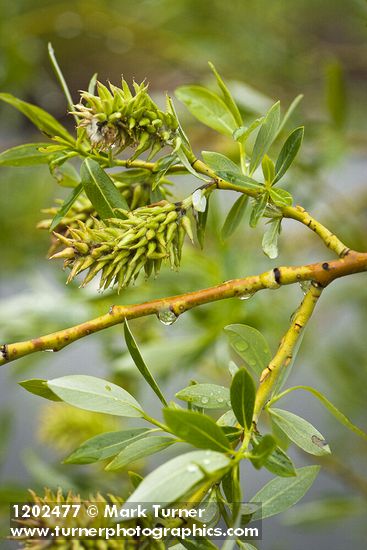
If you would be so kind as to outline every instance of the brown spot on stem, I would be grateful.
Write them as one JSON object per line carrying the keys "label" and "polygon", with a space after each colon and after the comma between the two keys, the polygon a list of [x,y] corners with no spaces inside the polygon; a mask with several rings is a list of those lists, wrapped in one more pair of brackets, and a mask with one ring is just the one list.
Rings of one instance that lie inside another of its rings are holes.
{"label": "brown spot on stem", "polygon": [[280,284],[281,280],[281,273],[279,269],[277,267],[273,269],[274,278],[277,284]]}
{"label": "brown spot on stem", "polygon": [[327,271],[331,268],[330,267],[328,262],[324,262],[322,265],[322,268],[326,271]]}

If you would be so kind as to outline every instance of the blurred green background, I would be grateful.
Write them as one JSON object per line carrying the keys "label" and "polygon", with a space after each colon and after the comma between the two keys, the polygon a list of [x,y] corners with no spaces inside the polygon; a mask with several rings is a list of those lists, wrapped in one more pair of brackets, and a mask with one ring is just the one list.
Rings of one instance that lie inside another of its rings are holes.
{"label": "blurred green background", "polygon": [[[274,3],[263,0],[217,0],[73,1],[0,1],[0,89],[39,105],[71,127],[64,100],[47,59],[47,43],[51,40],[75,101],[95,71],[101,81],[119,82],[122,73],[127,81],[148,79],[153,97],[163,103],[163,93],[185,83],[213,84],[206,61],[211,60],[228,82],[245,115],[256,114],[272,100],[280,98],[284,109],[298,93],[306,94],[292,122],[305,125],[305,143],[287,186],[301,204],[337,233],[352,249],[367,250],[366,121],[365,102],[367,87],[366,3],[362,0],[282,0]],[[56,263],[47,263],[48,234],[35,229],[42,208],[52,205],[54,198],[66,196],[45,168],[1,168],[0,219],[1,266],[0,277],[0,339],[3,343],[27,338],[68,326],[104,312],[111,303],[132,303],[159,296],[184,292],[275,267],[260,251],[261,232],[250,230],[244,222],[229,243],[220,243],[219,228],[233,196],[213,202],[205,253],[187,245],[180,274],[163,271],[158,280],[140,284],[117,297],[74,286],[65,287],[65,275]],[[7,366],[1,372],[1,503],[23,498],[27,487],[61,486],[85,492],[126,487],[125,474],[107,474],[92,466],[78,468],[60,465],[60,460],[82,441],[99,430],[115,428],[112,420],[68,411],[65,406],[45,404],[15,384],[26,377],[50,378],[69,373],[86,373],[113,378],[139,394],[141,402],[157,407],[146,388],[142,386],[125,351],[121,330],[116,328],[76,344],[56,356],[44,353]],[[165,328],[153,317],[131,323],[148,364],[165,385],[170,396],[193,377],[201,381],[228,382],[228,351],[222,328],[227,324],[241,321],[261,329],[275,348],[303,294],[294,287],[261,293],[247,302],[233,300],[207,306],[185,315],[174,326]],[[338,426],[311,397],[289,398],[289,408],[310,420],[329,438],[334,454],[319,480],[298,510],[265,523],[263,548],[272,550],[327,545],[337,550],[345,548],[348,539],[354,549],[364,548],[367,483],[364,475],[367,446]],[[352,419],[366,429],[367,375],[365,335],[367,316],[367,288],[364,274],[338,281],[326,291],[304,339],[291,382],[311,384],[321,390]],[[330,257],[309,231],[290,222],[284,224],[278,265],[306,263]],[[41,139],[27,121],[8,106],[0,106],[0,149]],[[232,144],[193,120],[183,107],[177,106],[198,154],[202,149],[219,150],[233,157]],[[194,180],[177,177],[176,195],[181,198],[197,186]],[[249,498],[268,476],[249,473],[246,494]],[[309,460],[297,454],[297,463]]]}

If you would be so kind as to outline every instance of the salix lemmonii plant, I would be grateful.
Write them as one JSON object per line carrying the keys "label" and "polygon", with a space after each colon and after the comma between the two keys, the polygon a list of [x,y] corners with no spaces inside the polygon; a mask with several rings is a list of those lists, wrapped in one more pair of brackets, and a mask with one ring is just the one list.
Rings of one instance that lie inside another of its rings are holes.
{"label": "salix lemmonii plant", "polygon": [[[126,468],[137,460],[182,442],[191,444],[196,450],[179,454],[142,479],[134,477],[134,489],[126,501],[170,504],[184,501],[189,508],[202,501],[216,504],[216,511],[205,523],[215,525],[220,518],[230,527],[283,512],[304,496],[318,473],[318,466],[295,467],[286,450],[290,441],[311,455],[321,456],[332,452],[323,435],[306,420],[273,405],[292,390],[310,391],[343,424],[366,440],[367,435],[355,426],[318,391],[306,385],[281,390],[293,365],[301,336],[325,287],[337,278],[367,270],[367,254],[350,250],[342,241],[300,206],[294,206],[291,194],[278,185],[294,162],[303,138],[303,127],[296,128],[286,136],[286,126],[301,97],[297,97],[282,118],[278,101],[261,117],[246,123],[231,93],[213,66],[219,93],[200,86],[182,86],[175,93],[197,119],[235,142],[238,152],[238,163],[220,153],[204,151],[198,159],[178,119],[171,98],[167,97],[165,112],[160,110],[149,96],[147,84],[133,85],[134,92],[123,79],[121,86],[105,86],[94,79],[75,105],[51,50],[51,57],[68,101],[70,115],[75,118],[75,135],[71,134],[44,110],[2,93],[0,98],[23,112],[52,142],[17,146],[0,154],[0,165],[47,164],[58,183],[73,188],[68,198],[45,212],[52,216],[39,223],[52,233],[51,258],[64,260],[64,267],[69,268],[68,282],[79,276],[82,287],[97,277],[100,288],[121,291],[143,273],[148,277],[159,272],[162,265],[179,268],[186,235],[203,248],[210,194],[231,190],[239,194],[223,225],[222,238],[229,238],[239,224],[246,209],[250,208],[250,227],[266,219],[262,248],[267,257],[276,258],[282,219],[291,218],[311,229],[335,255],[337,259],[306,265],[275,267],[267,272],[225,282],[213,287],[133,305],[112,305],[106,315],[58,332],[17,343],[1,345],[0,365],[41,350],[58,350],[90,334],[123,322],[126,343],[135,365],[163,405],[163,420],[152,417],[126,389],[101,379],[84,375],[66,376],[51,380],[27,380],[20,384],[32,393],[88,410],[145,421],[151,426],[101,434],[83,443],[65,461],[80,464],[105,461],[107,470]],[[273,289],[300,282],[305,294],[274,354],[263,336],[255,328],[236,324],[225,327],[233,355],[229,368],[232,378],[230,388],[210,383],[194,383],[176,393],[181,405],[166,398],[142,357],[127,320],[154,314],[167,326],[189,309],[215,301],[236,297],[245,299],[263,289]],[[243,507],[239,463],[248,459],[256,469],[264,467],[277,476],[250,499],[252,506]],[[170,175],[185,174],[196,177],[200,183],[184,200],[176,201]],[[165,537],[153,547],[195,548],[195,542]],[[272,433],[258,421],[263,411],[272,421]],[[239,537],[232,542],[242,548],[252,548]],[[152,541],[141,540],[141,548],[152,548]],[[215,547],[204,537],[205,548]]]}

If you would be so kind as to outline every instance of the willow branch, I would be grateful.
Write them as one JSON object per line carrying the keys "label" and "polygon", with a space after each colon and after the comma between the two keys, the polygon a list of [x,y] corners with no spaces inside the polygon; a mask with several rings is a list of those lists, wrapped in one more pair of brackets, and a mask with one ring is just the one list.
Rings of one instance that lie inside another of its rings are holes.
{"label": "willow branch", "polygon": [[[340,257],[345,256],[350,250],[340,239],[324,226],[310,215],[302,206],[288,207],[277,207],[281,210],[283,217],[293,219],[301,223],[306,226],[319,236],[326,246]],[[215,188],[225,190],[230,190],[242,193],[254,198],[258,196],[258,191],[244,188],[244,187],[230,183],[219,177],[206,164],[196,158],[192,165],[198,172],[208,176],[215,181]]]}
{"label": "willow branch", "polygon": [[181,295],[159,299],[139,304],[126,306],[112,306],[107,314],[67,329],[26,341],[10,344],[3,344],[0,348],[0,365],[39,351],[51,350],[58,351],[79,339],[123,322],[126,319],[132,319],[157,314],[163,309],[168,309],[177,316],[192,308],[221,300],[240,296],[244,294],[253,293],[263,289],[276,289],[283,285],[293,284],[302,281],[313,281],[323,288],[337,278],[355,273],[367,271],[367,253],[361,253],[350,251],[344,258],[331,261],[300,266],[290,266],[278,267],[258,275],[249,276],[244,278],[231,280],[216,286]]}
{"label": "willow branch", "polygon": [[253,420],[256,423],[263,408],[270,396],[276,384],[284,370],[291,363],[294,351],[305,327],[312,315],[317,302],[323,289],[316,283],[312,283],[301,304],[293,317],[289,328],[284,336],[274,357],[262,373],[260,377],[260,383],[256,395]]}

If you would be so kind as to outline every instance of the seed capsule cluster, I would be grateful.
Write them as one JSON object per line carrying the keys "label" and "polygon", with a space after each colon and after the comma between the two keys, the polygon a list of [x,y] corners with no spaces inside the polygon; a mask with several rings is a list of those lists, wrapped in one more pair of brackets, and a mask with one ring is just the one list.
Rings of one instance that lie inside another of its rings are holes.
{"label": "seed capsule cluster", "polygon": [[123,79],[121,89],[109,83],[109,89],[98,81],[97,86],[97,95],[82,91],[80,103],[76,105],[71,113],[79,118],[79,128],[85,128],[87,137],[93,149],[104,151],[116,146],[120,151],[130,146],[136,150],[131,159],[137,158],[142,152],[150,150],[149,158],[153,158],[165,145],[175,145],[177,122],[172,113],[160,111],[147,92],[148,87],[145,83],[139,84],[133,82],[134,95],[127,84]]}
{"label": "seed capsule cluster", "polygon": [[64,267],[70,267],[71,271],[68,279],[68,283],[81,272],[88,270],[82,283],[83,287],[100,274],[100,289],[116,286],[118,291],[127,286],[138,277],[139,273],[144,270],[146,277],[159,273],[162,262],[167,261],[173,270],[180,266],[182,248],[186,233],[192,241],[193,237],[190,219],[180,205],[173,204],[166,201],[162,201],[153,205],[137,209],[133,211],[120,211],[125,219],[115,218],[105,222],[95,219],[92,228],[79,220],[78,229],[70,228],[68,237],[61,234],[55,234],[66,248],[52,256],[53,259],[64,258]]}

